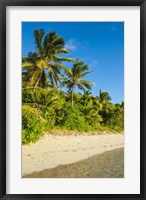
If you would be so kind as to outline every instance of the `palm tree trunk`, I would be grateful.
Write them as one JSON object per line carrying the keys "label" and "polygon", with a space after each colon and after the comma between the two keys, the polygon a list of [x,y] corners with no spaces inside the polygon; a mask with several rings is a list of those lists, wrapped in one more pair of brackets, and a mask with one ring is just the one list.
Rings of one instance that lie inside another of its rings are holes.
{"label": "palm tree trunk", "polygon": [[39,83],[42,76],[42,71],[43,73],[42,69],[39,77],[39,78],[36,83],[35,85],[35,89],[37,87]]}
{"label": "palm tree trunk", "polygon": [[74,86],[72,88],[72,107],[73,109],[73,105],[74,101],[73,103],[73,98]]}

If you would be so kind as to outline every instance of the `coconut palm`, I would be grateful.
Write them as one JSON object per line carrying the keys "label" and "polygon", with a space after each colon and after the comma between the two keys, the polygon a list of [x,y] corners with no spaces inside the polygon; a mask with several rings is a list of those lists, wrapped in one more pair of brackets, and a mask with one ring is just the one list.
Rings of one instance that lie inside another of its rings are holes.
{"label": "coconut palm", "polygon": [[33,88],[23,88],[23,95],[26,93],[28,93],[30,97],[31,100],[27,102],[23,103],[22,108],[22,116],[26,118],[30,117],[34,117],[37,119],[45,122],[45,118],[44,117],[46,112],[48,112],[54,108],[59,109],[62,107],[62,103],[60,100],[59,95],[55,93],[54,89],[50,89],[50,90],[37,87],[34,91]]}
{"label": "coconut palm", "polygon": [[63,82],[62,81],[61,86],[67,86],[68,92],[71,93],[72,99],[72,108],[73,106],[73,96],[74,90],[76,86],[81,90],[84,91],[85,94],[86,90],[86,89],[91,90],[93,85],[94,85],[94,83],[90,81],[86,80],[83,80],[83,77],[87,74],[91,72],[89,69],[88,64],[87,66],[84,62],[80,61],[77,59],[75,63],[74,62],[73,66],[71,70],[71,73],[68,74],[68,77],[62,78]]}
{"label": "coconut palm", "polygon": [[51,87],[55,87],[56,86],[59,80],[59,75],[62,75],[62,71],[66,73],[70,73],[70,70],[65,67],[60,63],[65,61],[72,62],[75,60],[71,58],[63,58],[58,54],[67,54],[69,53],[65,47],[65,43],[63,38],[56,34],[56,32],[51,32],[45,35],[43,28],[39,30],[35,29],[34,32],[35,41],[36,47],[36,52],[29,52],[28,56],[22,58],[23,74],[23,81],[28,82],[30,86],[32,86],[36,87],[41,85],[42,82],[43,87],[49,77]]}
{"label": "coconut palm", "polygon": [[111,101],[111,97],[109,96],[108,92],[103,91],[99,90],[99,99],[102,104],[107,103],[105,102]]}

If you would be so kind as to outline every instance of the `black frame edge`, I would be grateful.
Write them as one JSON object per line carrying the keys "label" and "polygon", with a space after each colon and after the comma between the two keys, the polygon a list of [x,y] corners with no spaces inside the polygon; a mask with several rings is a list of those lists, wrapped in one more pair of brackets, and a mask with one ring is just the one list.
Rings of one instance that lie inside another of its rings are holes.
{"label": "black frame edge", "polygon": [[1,1],[2,1],[3,5],[8,6],[138,6],[142,5],[142,3],[146,0],[89,0],[91,1],[87,0],[41,0],[43,1],[38,0],[0,0]]}
{"label": "black frame edge", "polygon": [[[123,200],[121,199],[130,200],[146,200],[146,191],[144,187],[145,185],[146,175],[145,171],[146,167],[146,157],[145,159],[146,152],[146,148],[144,144],[146,145],[146,137],[144,134],[146,131],[146,123],[144,123],[146,118],[146,105],[144,104],[146,101],[146,95],[145,91],[146,85],[146,69],[145,70],[146,62],[146,4],[145,0],[92,0],[89,3],[89,0],[69,0],[71,1],[65,0],[43,0],[42,2],[35,0],[11,0],[7,1],[0,1],[0,45],[0,55],[2,59],[0,61],[0,105],[0,178],[0,199],[7,200],[14,199],[12,200],[19,199],[25,199],[29,200],[34,199],[54,199],[58,200],[69,199],[82,199],[93,198],[105,200],[112,199],[116,199]],[[140,137],[140,144],[141,142],[140,151],[142,152],[140,155],[141,164],[140,169],[141,171],[140,176],[141,180],[140,182],[141,186],[140,195],[128,194],[129,195],[123,194],[105,194],[107,195],[101,194],[94,195],[86,194],[81,194],[77,195],[67,194],[33,194],[6,194],[6,6],[47,6],[45,5],[52,6],[96,6],[94,5],[101,6],[140,6],[140,11],[141,9],[140,16],[141,19],[140,24],[141,27],[140,32],[140,52],[141,50],[140,59],[140,64],[141,68],[140,77],[140,86],[141,84],[140,93],[140,99],[141,106],[140,110],[141,114],[140,113],[141,120],[140,122],[141,132],[143,132]]]}

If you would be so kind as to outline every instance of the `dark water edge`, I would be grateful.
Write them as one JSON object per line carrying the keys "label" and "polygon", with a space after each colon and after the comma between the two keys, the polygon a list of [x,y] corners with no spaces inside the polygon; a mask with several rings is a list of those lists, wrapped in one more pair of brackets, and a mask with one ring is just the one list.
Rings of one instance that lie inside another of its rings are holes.
{"label": "dark water edge", "polygon": [[124,178],[124,148],[121,148],[110,151],[101,154],[95,155],[85,160],[84,160],[74,163],[66,165],[61,165],[51,169],[46,169],[42,171],[38,172],[34,172],[23,177],[24,178]]}

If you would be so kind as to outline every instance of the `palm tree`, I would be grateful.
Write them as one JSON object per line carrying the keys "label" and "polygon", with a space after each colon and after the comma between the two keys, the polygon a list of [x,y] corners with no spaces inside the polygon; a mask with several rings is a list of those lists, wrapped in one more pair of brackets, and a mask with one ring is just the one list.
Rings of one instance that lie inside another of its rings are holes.
{"label": "palm tree", "polygon": [[69,94],[70,93],[71,93],[72,99],[72,108],[73,106],[73,95],[75,87],[76,85],[80,90],[84,91],[85,94],[86,90],[86,89],[91,90],[93,85],[94,85],[94,83],[90,81],[81,79],[87,74],[91,72],[89,69],[88,64],[87,66],[84,62],[80,61],[77,59],[75,63],[74,62],[73,66],[71,70],[71,73],[68,73],[68,77],[62,78],[63,82],[62,81],[61,86],[67,86]]}
{"label": "palm tree", "polygon": [[99,90],[99,99],[102,104],[103,104],[111,100],[111,98],[108,93],[108,92],[103,91]]}
{"label": "palm tree", "polygon": [[[69,53],[65,47],[65,43],[63,38],[56,34],[56,32],[51,32],[45,35],[43,28],[39,30],[35,29],[34,32],[35,41],[36,47],[36,52],[29,52],[28,56],[22,58],[23,74],[23,80],[30,83],[28,84],[35,87],[40,86],[41,83],[45,83],[48,78],[49,78],[51,87],[55,87],[57,84],[59,80],[59,75],[62,75],[62,70],[66,73],[67,73],[71,72],[64,66],[60,63],[65,61],[72,62],[75,60],[71,58],[63,58],[58,55],[61,54],[67,54]],[[46,76],[44,75],[47,74]]]}
{"label": "palm tree", "polygon": [[39,120],[43,122],[46,122],[45,117],[45,113],[49,112],[52,108],[60,109],[62,107],[62,103],[60,100],[59,95],[55,94],[54,90],[53,89],[47,90],[49,89],[42,89],[44,88],[37,87],[34,91],[33,88],[23,88],[23,94],[26,93],[30,94],[30,97],[31,101],[23,103],[22,108],[22,116],[25,118],[31,117],[35,117],[38,121]]}

